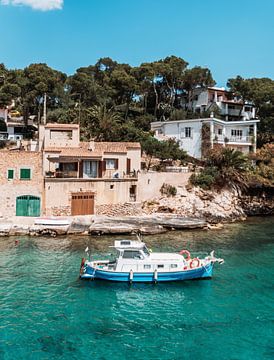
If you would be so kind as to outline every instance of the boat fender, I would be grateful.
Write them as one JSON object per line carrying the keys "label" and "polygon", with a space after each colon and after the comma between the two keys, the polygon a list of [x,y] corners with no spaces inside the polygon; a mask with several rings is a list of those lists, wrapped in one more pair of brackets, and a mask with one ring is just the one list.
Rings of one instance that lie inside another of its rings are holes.
{"label": "boat fender", "polygon": [[196,268],[198,268],[200,265],[200,260],[197,258],[193,258],[191,262],[190,263],[190,267],[191,269]]}
{"label": "boat fender", "polygon": [[133,280],[133,274],[134,276],[133,271],[131,268],[129,276],[130,282],[131,284]]}
{"label": "boat fender", "polygon": [[155,284],[157,282],[158,278],[158,274],[157,269],[155,269],[154,274],[154,278]]}
{"label": "boat fender", "polygon": [[189,251],[187,250],[181,250],[179,254],[183,256],[184,255],[188,256],[185,258],[185,260],[189,261],[191,259],[191,255]]}
{"label": "boat fender", "polygon": [[85,263],[86,259],[84,258],[82,258],[81,263],[80,270],[80,274],[81,276],[84,272],[85,267]]}
{"label": "boat fender", "polygon": [[86,259],[84,258],[82,258],[81,263],[81,269],[85,264]]}

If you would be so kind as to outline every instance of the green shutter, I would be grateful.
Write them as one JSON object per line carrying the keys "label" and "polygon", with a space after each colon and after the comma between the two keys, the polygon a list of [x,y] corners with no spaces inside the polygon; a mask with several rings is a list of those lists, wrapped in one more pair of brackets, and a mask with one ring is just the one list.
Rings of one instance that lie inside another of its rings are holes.
{"label": "green shutter", "polygon": [[29,169],[20,169],[20,179],[30,179],[31,177],[31,170]]}
{"label": "green shutter", "polygon": [[8,179],[14,179],[14,170],[12,169],[8,169]]}

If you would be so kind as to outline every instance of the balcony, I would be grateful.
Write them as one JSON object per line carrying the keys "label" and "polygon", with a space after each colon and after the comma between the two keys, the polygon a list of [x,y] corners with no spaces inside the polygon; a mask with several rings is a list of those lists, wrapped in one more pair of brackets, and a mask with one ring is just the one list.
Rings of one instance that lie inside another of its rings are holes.
{"label": "balcony", "polygon": [[45,177],[48,178],[69,179],[80,179],[88,181],[88,180],[101,179],[111,180],[120,179],[137,179],[138,177],[138,173],[137,171],[133,171],[127,174],[128,173],[123,172],[123,174],[116,172],[111,174],[108,172],[104,172],[100,177],[99,174],[94,174],[94,176],[90,175],[88,176],[84,174],[81,176],[79,176],[78,171],[63,171],[57,170],[59,171],[46,171],[45,173]]}
{"label": "balcony", "polygon": [[45,177],[50,178],[78,178],[78,172],[76,171],[48,171],[45,173]]}
{"label": "balcony", "polygon": [[231,136],[225,137],[222,135],[215,134],[213,140],[214,138],[214,142],[221,143],[231,143],[252,144],[254,141],[254,137],[252,136]]}

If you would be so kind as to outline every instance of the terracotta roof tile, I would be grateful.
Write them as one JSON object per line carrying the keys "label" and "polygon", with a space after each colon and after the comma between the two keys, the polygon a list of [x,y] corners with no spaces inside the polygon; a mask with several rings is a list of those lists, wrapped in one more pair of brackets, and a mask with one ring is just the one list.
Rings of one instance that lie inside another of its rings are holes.
{"label": "terracotta roof tile", "polygon": [[91,150],[92,146],[92,142],[80,142],[79,147],[50,147],[43,150],[46,152],[59,152],[61,156],[82,157],[103,156],[104,153],[127,153],[127,149],[140,149],[141,147],[139,143],[135,142],[94,142],[94,150]]}

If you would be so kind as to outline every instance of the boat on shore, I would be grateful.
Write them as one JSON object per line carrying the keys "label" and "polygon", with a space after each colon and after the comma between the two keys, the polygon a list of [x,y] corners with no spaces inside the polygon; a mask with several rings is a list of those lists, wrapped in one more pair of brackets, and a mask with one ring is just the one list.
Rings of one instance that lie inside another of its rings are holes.
{"label": "boat on shore", "polygon": [[65,218],[53,217],[39,217],[34,220],[35,225],[53,226],[63,226],[70,225],[71,221]]}
{"label": "boat on shore", "polygon": [[[192,258],[189,251],[183,250],[178,253],[165,253],[153,252],[147,248],[145,243],[140,241],[124,240],[119,241],[115,241],[113,248],[117,251],[117,257],[113,260],[95,260],[93,261],[83,258],[80,267],[80,279],[90,279],[88,280],[98,279],[110,281],[135,283],[136,282],[152,283],[159,282],[179,281],[195,279],[211,278],[213,274],[213,268],[215,263],[223,263],[224,259],[216,258],[213,251],[207,256],[202,259],[198,257]],[[87,247],[86,252],[89,252]]]}

